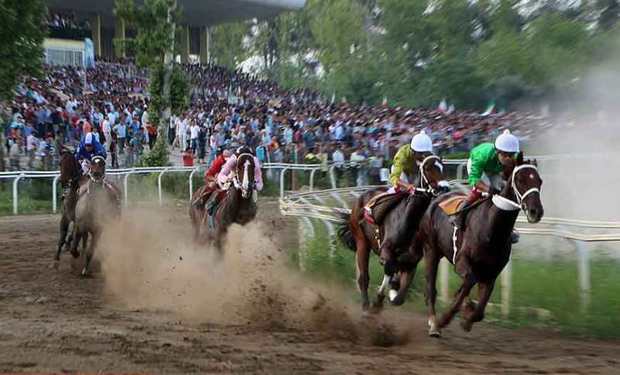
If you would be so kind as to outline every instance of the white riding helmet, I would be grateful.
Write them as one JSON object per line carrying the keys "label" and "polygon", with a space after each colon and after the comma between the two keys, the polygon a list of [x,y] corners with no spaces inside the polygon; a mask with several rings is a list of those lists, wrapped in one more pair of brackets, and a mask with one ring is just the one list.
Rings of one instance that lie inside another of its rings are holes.
{"label": "white riding helmet", "polygon": [[92,145],[93,143],[93,134],[94,133],[90,132],[85,135],[84,142],[85,145]]}
{"label": "white riding helmet", "polygon": [[411,142],[411,149],[416,152],[433,152],[433,146],[431,138],[423,130],[414,136]]}
{"label": "white riding helmet", "polygon": [[495,148],[500,151],[511,153],[517,153],[520,151],[519,140],[516,136],[512,135],[507,128],[502,134],[498,136],[495,142]]}

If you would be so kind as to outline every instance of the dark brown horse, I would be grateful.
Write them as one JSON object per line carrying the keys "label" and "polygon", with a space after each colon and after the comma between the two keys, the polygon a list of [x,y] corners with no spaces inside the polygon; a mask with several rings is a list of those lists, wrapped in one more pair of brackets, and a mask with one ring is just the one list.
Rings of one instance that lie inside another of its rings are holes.
{"label": "dark brown horse", "polygon": [[[105,159],[99,155],[92,158],[88,180],[78,190],[78,198],[75,210],[75,220],[71,250],[72,255],[76,258],[80,255],[78,247],[81,240],[86,259],[84,267],[82,271],[82,276],[88,275],[88,269],[98,242],[103,230],[104,222],[118,218],[120,215],[120,206],[118,196],[118,189],[105,180]],[[90,244],[87,247],[87,241],[89,236],[91,236]]]}
{"label": "dark brown horse", "polygon": [[[420,165],[418,176],[420,180],[415,191],[411,193],[398,193],[404,195],[398,204],[387,213],[382,221],[377,225],[370,224],[364,218],[364,209],[370,200],[386,189],[377,189],[366,192],[359,198],[354,206],[350,215],[344,215],[345,223],[340,227],[338,234],[342,242],[356,252],[357,283],[362,296],[362,307],[365,312],[369,307],[368,289],[369,285],[369,258],[371,249],[378,255],[387,253],[394,255],[394,259],[386,261],[386,274],[380,287],[374,307],[378,310],[383,306],[386,288],[390,287],[399,291],[390,290],[390,302],[395,305],[401,305],[404,301],[407,293],[415,274],[415,267],[411,266],[420,260],[412,258],[412,254],[409,250],[421,218],[433,199],[439,192],[440,182],[443,178],[443,166],[438,156],[428,156]],[[395,273],[400,273],[400,279],[393,277]]]}
{"label": "dark brown horse", "polygon": [[[212,242],[221,255],[222,249],[222,241],[230,225],[234,223],[244,225],[253,220],[257,213],[255,182],[255,163],[253,154],[245,153],[237,156],[236,168],[230,182],[220,190],[211,194],[211,199],[219,198],[220,202],[211,217],[200,205],[190,205],[190,215],[195,235],[200,243]],[[201,194],[201,189],[193,194],[194,196]]]}
{"label": "dark brown horse", "polygon": [[[535,163],[523,162],[523,155],[519,154],[516,160],[504,167],[504,178],[507,183],[500,192],[471,209],[465,221],[465,228],[457,232],[451,220],[438,205],[455,194],[445,194],[432,203],[422,219],[413,251],[418,261],[424,254],[427,286],[426,291],[426,299],[429,317],[429,336],[440,336],[440,329],[448,325],[458,311],[474,286],[478,284],[479,298],[477,304],[471,301],[464,305],[461,325],[464,330],[470,331],[474,323],[483,320],[485,309],[493,290],[496,279],[509,260],[512,246],[511,235],[520,210],[524,211],[530,224],[540,222],[544,212],[540,196],[542,182]],[[436,297],[436,279],[439,262],[442,257],[446,257],[455,267],[456,271],[463,280],[448,311],[437,322],[435,309]]]}
{"label": "dark brown horse", "polygon": [[78,162],[73,155],[73,151],[67,148],[61,149],[60,170],[60,175],[59,180],[63,189],[62,206],[61,219],[59,228],[60,230],[60,237],[58,243],[57,252],[54,259],[59,262],[61,250],[65,244],[70,245],[72,240],[72,234],[67,238],[69,230],[70,224],[75,221],[75,206],[77,202],[77,192],[81,181],[85,182],[86,178],[81,179],[81,168]]}

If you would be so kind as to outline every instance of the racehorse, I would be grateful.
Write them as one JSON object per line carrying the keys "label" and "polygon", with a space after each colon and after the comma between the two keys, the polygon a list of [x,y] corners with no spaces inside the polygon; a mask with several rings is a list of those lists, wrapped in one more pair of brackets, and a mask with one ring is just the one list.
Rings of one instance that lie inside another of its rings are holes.
{"label": "racehorse", "polygon": [[[71,250],[71,254],[76,258],[80,255],[78,248],[81,239],[83,242],[83,248],[86,258],[84,267],[82,270],[82,276],[88,275],[88,268],[102,232],[103,226],[102,221],[106,219],[112,219],[120,216],[120,207],[118,199],[118,190],[108,182],[104,180],[105,176],[105,159],[99,155],[92,158],[87,182],[80,186],[78,193],[78,198],[75,210],[75,217],[74,232]],[[89,235],[92,236],[89,246],[87,243]]]}
{"label": "racehorse", "polygon": [[[255,163],[253,155],[245,153],[238,156],[235,170],[229,182],[219,190],[212,193],[210,199],[220,198],[220,202],[215,209],[211,219],[202,205],[190,205],[190,214],[194,231],[194,237],[200,242],[212,241],[220,255],[222,254],[222,240],[230,225],[234,223],[244,225],[253,220],[257,213],[255,182]],[[193,199],[203,194],[200,188],[193,195]]]}
{"label": "racehorse", "polygon": [[379,225],[371,224],[364,219],[364,208],[372,198],[385,190],[384,188],[367,191],[357,200],[350,215],[343,215],[345,221],[339,228],[338,235],[343,243],[356,252],[357,284],[362,296],[362,311],[367,311],[370,305],[368,293],[369,281],[369,263],[370,249],[379,256],[386,251],[395,255],[393,263],[393,271],[400,273],[400,278],[391,277],[386,274],[378,291],[377,300],[373,307],[376,312],[382,308],[386,289],[390,286],[399,291],[390,290],[390,302],[394,305],[400,305],[404,302],[407,293],[415,274],[415,267],[411,267],[420,259],[412,259],[409,249],[419,225],[420,220],[431,201],[439,192],[440,183],[443,179],[443,166],[439,157],[432,155],[425,158],[419,166],[419,187],[412,192],[401,192],[389,199],[400,199],[398,203],[392,203],[393,208],[389,209],[382,220],[375,222]]}
{"label": "racehorse", "polygon": [[70,224],[75,221],[75,207],[77,199],[77,191],[81,182],[86,180],[81,178],[81,170],[78,162],[73,155],[73,151],[67,148],[63,148],[61,152],[60,167],[60,175],[59,180],[63,189],[62,215],[59,228],[60,230],[60,239],[59,237],[57,252],[54,259],[59,262],[61,250],[65,244],[71,245],[72,240],[72,235],[67,236]]}
{"label": "racehorse", "polygon": [[[426,301],[428,309],[429,336],[440,337],[440,329],[448,325],[460,308],[474,286],[478,283],[479,299],[477,304],[470,300],[463,306],[461,326],[466,331],[470,331],[474,323],[483,320],[485,309],[493,290],[496,279],[509,260],[512,246],[511,235],[520,210],[524,211],[530,223],[537,223],[542,219],[544,211],[540,195],[542,181],[537,170],[536,162],[524,161],[522,152],[512,163],[504,167],[503,176],[506,184],[500,192],[474,205],[466,217],[464,229],[457,230],[449,217],[440,206],[445,201],[456,198],[456,194],[447,194],[440,197],[430,205],[421,222],[414,247],[415,259],[419,261],[423,253],[425,260],[426,282]],[[463,280],[448,311],[437,322],[435,309],[436,297],[436,280],[439,261],[444,256],[454,265],[456,271]]]}

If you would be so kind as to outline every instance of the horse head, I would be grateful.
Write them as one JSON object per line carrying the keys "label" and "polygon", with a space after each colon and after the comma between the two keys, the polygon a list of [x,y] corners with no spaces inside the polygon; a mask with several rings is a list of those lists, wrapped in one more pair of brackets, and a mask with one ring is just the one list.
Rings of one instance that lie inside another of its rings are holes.
{"label": "horse head", "polygon": [[106,163],[104,158],[100,156],[96,156],[92,158],[90,168],[90,178],[95,182],[100,182],[104,180],[105,174]]}
{"label": "horse head", "polygon": [[523,154],[519,153],[511,169],[508,181],[509,186],[512,190],[516,199],[516,202],[525,213],[529,223],[536,223],[540,221],[544,214],[544,210],[541,199],[540,192],[543,181],[538,173],[536,160],[531,161],[523,159]]}
{"label": "horse head", "polygon": [[437,195],[441,188],[447,187],[447,183],[444,179],[443,169],[443,164],[440,157],[433,155],[429,155],[419,164],[420,178],[420,184],[422,189],[428,189],[433,195]]}
{"label": "horse head", "polygon": [[248,153],[244,153],[237,157],[236,174],[233,181],[236,189],[241,190],[241,194],[244,199],[249,198],[252,194],[255,187],[255,167],[254,156]]}
{"label": "horse head", "polygon": [[67,187],[73,182],[78,180],[81,174],[80,171],[80,167],[71,150],[67,148],[63,148],[61,151],[61,158],[59,163],[60,171],[60,175],[59,180],[62,186]]}

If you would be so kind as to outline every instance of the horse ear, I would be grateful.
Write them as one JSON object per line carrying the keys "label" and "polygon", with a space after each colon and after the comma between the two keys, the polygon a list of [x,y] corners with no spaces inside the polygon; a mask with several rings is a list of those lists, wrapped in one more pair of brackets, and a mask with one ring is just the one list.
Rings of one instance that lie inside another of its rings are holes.
{"label": "horse ear", "polygon": [[537,159],[533,159],[533,161],[532,159],[530,163],[532,163],[530,164],[536,167],[538,167],[538,164]]}
{"label": "horse ear", "polygon": [[516,159],[516,165],[522,165],[524,162],[524,158],[523,153],[522,151],[518,153]]}

